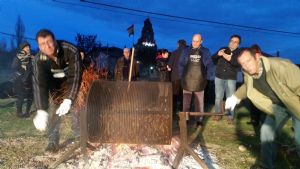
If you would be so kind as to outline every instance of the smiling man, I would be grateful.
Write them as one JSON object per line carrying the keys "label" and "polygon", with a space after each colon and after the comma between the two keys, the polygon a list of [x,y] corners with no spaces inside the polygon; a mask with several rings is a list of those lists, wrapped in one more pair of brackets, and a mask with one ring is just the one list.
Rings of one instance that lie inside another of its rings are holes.
{"label": "smiling man", "polygon": [[45,130],[47,126],[49,113],[51,116],[49,130],[49,144],[45,151],[56,152],[59,150],[59,131],[61,120],[61,116],[68,113],[80,87],[81,77],[81,61],[78,49],[73,45],[64,41],[56,41],[54,35],[50,30],[42,29],[37,33],[36,38],[37,43],[40,50],[36,57],[33,65],[34,69],[33,88],[34,86],[34,98],[37,109],[37,114],[33,121],[36,128],[41,131]]}
{"label": "smiling man", "polygon": [[275,141],[284,125],[287,123],[288,119],[292,118],[292,121],[294,129],[294,135],[296,143],[296,150],[299,157],[300,157],[300,85],[300,71],[298,67],[287,60],[276,58],[267,58],[261,55],[261,53],[256,53],[255,49],[253,47],[244,49],[238,57],[238,62],[241,66],[244,72],[244,84],[230,97],[226,100],[225,109],[234,110],[235,105],[239,103],[241,99],[248,97],[255,106],[266,114],[266,117],[261,127],[260,135],[261,145],[261,168],[274,169],[275,167],[276,151],[276,145]]}

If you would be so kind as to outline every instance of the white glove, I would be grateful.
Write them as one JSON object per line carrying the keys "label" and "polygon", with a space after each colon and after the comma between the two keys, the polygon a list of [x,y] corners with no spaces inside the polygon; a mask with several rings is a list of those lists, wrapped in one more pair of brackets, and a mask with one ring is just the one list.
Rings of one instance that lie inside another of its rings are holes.
{"label": "white glove", "polygon": [[45,130],[47,126],[48,120],[48,116],[49,116],[47,112],[43,110],[37,110],[37,115],[34,117],[33,122],[37,130],[38,129],[40,131],[45,131]]}
{"label": "white glove", "polygon": [[236,105],[240,103],[241,100],[239,99],[234,95],[230,96],[230,97],[226,99],[225,106],[225,110],[228,110],[233,111]]}
{"label": "white glove", "polygon": [[57,109],[56,114],[58,114],[60,116],[64,115],[68,113],[71,107],[72,101],[69,99],[64,99],[59,108]]}

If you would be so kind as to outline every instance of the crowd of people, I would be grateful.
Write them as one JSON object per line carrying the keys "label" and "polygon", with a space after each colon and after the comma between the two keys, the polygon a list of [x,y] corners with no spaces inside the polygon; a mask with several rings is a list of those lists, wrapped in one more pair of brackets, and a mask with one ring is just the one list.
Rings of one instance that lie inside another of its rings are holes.
{"label": "crowd of people", "polygon": [[[300,71],[298,67],[289,61],[281,58],[270,58],[263,56],[258,45],[254,45],[248,48],[240,48],[241,36],[237,35],[232,35],[227,46],[221,48],[212,55],[209,49],[203,46],[203,39],[201,34],[194,34],[189,47],[184,39],[178,40],[178,47],[172,52],[162,48],[158,53],[156,59],[156,69],[158,73],[158,82],[172,82],[173,100],[173,113],[180,111],[188,112],[192,111],[199,112],[204,112],[205,108],[204,101],[204,91],[207,85],[207,65],[212,61],[215,65],[215,113],[223,113],[227,115],[229,124],[234,124],[234,108],[243,99],[248,98],[254,106],[265,114],[260,130],[261,150],[261,158],[259,166],[263,168],[275,168],[276,146],[275,140],[280,135],[280,131],[288,119],[292,119],[297,154],[300,158],[300,81],[299,77]],[[82,71],[87,65],[83,66],[84,58],[84,52],[80,50],[69,42],[56,40],[54,35],[50,30],[42,29],[36,35],[36,41],[40,51],[34,56],[30,54],[30,43],[23,43],[19,45],[19,51],[13,63],[15,91],[17,93],[16,112],[18,117],[29,117],[32,101],[34,99],[37,112],[33,120],[34,126],[41,131],[45,131],[49,122],[48,136],[49,140],[46,150],[52,152],[57,152],[59,148],[59,134],[61,118],[70,111],[80,86]],[[118,60],[114,70],[115,80],[123,81],[138,80],[139,74],[139,64],[132,56],[129,48],[124,48],[122,57]],[[236,90],[237,73],[242,69],[244,76],[243,85]],[[222,102],[226,94],[225,112],[222,112]],[[203,116],[196,120],[197,125],[203,125]],[[25,98],[27,103],[25,112],[21,111]],[[75,138],[79,138],[79,132],[74,130]],[[220,116],[216,116],[214,120],[220,120]]]}

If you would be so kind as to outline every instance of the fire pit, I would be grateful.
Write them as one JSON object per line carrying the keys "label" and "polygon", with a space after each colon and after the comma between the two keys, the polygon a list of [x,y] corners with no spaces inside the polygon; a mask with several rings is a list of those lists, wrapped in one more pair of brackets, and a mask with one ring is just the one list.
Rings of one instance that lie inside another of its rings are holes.
{"label": "fire pit", "polygon": [[[170,145],[150,145],[138,144],[140,145],[132,144],[103,144],[89,155],[85,161],[82,155],[77,156],[75,159],[72,159],[62,164],[57,167],[59,169],[73,169],[77,168],[82,169],[172,169],[172,164],[178,151],[180,144],[179,137],[173,137]],[[209,153],[203,149],[198,145],[193,145],[193,149],[198,155],[201,159],[205,160],[206,164],[210,166],[210,168],[218,169],[220,168],[217,164],[217,160],[215,156]],[[201,169],[201,166],[196,162],[192,156],[185,156],[182,160],[178,168],[181,169]]]}

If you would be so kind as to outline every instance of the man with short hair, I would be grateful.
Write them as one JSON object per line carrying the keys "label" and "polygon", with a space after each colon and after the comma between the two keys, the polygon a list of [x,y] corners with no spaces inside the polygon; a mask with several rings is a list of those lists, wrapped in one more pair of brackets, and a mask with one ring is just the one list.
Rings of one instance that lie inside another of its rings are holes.
{"label": "man with short hair", "polygon": [[[224,91],[226,94],[227,99],[229,97],[235,92],[236,88],[236,84],[237,74],[239,66],[237,62],[237,57],[239,53],[239,48],[238,48],[241,42],[241,37],[238,35],[232,35],[229,42],[228,47],[223,47],[216,53],[212,56],[213,63],[216,65],[215,78],[215,113],[221,113],[221,107],[224,95]],[[233,112],[228,112],[229,118],[229,122],[231,123],[234,115]],[[220,120],[221,116],[216,116],[215,120]]]}
{"label": "man with short hair", "polygon": [[[204,90],[206,86],[207,82],[207,70],[206,66],[209,64],[210,54],[209,49],[202,46],[202,42],[203,42],[201,34],[195,34],[192,38],[192,46],[184,50],[183,54],[180,59],[180,72],[182,77],[183,99],[183,109],[182,111],[186,112],[190,112],[192,96],[194,93],[195,111],[198,112],[204,112]],[[196,121],[198,125],[202,125],[202,117]]]}
{"label": "man with short hair", "polygon": [[253,48],[245,48],[238,57],[238,62],[242,67],[244,75],[244,83],[231,97],[227,98],[225,105],[225,109],[233,110],[236,104],[247,97],[248,97],[255,106],[266,114],[266,117],[261,127],[260,133],[261,147],[261,162],[260,166],[264,168],[273,169],[275,168],[276,151],[276,145],[275,141],[284,125],[287,123],[288,119],[292,118],[296,148],[299,158],[300,156],[300,88],[300,81],[299,77],[300,71],[298,67],[287,60],[276,58],[267,58],[263,56]]}
{"label": "man with short hair", "polygon": [[[36,38],[37,43],[40,50],[37,54],[33,64],[34,70],[33,87],[34,85],[34,96],[37,109],[37,114],[33,121],[36,128],[41,131],[45,131],[48,121],[49,113],[51,116],[49,127],[49,143],[45,151],[56,152],[59,150],[59,132],[61,120],[61,116],[67,114],[69,111],[73,102],[74,102],[80,86],[81,78],[81,61],[78,49],[75,46],[68,42],[56,40],[53,33],[46,29],[42,29],[37,33]],[[78,135],[74,137],[80,137]],[[49,97],[50,101],[48,102]]]}
{"label": "man with short hair", "polygon": [[[124,81],[128,81],[129,77],[130,66],[131,58],[131,53],[129,48],[124,48],[123,51],[123,57],[119,58],[115,67],[114,73],[115,75],[115,79],[118,80]],[[137,61],[134,59],[133,58],[132,75],[131,80],[137,80],[137,78],[139,74],[139,67]]]}

